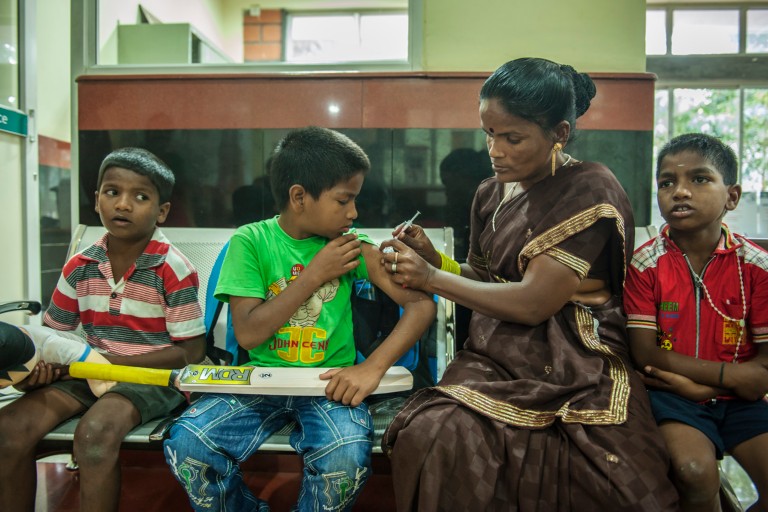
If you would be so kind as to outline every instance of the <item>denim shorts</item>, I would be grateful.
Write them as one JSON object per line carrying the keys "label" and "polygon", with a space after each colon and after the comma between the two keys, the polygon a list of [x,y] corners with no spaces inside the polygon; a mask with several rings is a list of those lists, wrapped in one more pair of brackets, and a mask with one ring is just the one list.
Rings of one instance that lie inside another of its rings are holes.
{"label": "denim shorts", "polygon": [[291,422],[297,423],[289,438],[290,445],[302,456],[304,463],[302,484],[296,507],[299,511],[349,511],[371,473],[373,422],[366,403],[353,407],[321,397],[248,395],[244,394],[205,394],[176,419],[163,446],[166,459],[174,475],[184,488],[194,509],[227,511],[268,510],[268,504],[254,495],[243,482],[239,464],[247,459],[273,434]]}
{"label": "denim shorts", "polygon": [[738,399],[723,399],[697,403],[670,392],[655,390],[648,390],[653,413],[658,424],[664,421],[676,421],[693,427],[705,434],[715,446],[717,458],[722,459],[724,454],[740,444],[761,434],[768,432],[768,402],[761,400],[751,402]]}

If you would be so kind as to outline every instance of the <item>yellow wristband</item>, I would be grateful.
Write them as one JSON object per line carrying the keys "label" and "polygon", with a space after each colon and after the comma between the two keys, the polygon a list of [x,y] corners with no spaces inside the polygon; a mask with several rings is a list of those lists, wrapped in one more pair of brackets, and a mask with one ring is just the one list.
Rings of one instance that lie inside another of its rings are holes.
{"label": "yellow wristband", "polygon": [[441,258],[441,265],[440,269],[451,273],[457,275],[461,275],[461,269],[459,263],[449,257],[443,253],[439,251],[437,251]]}

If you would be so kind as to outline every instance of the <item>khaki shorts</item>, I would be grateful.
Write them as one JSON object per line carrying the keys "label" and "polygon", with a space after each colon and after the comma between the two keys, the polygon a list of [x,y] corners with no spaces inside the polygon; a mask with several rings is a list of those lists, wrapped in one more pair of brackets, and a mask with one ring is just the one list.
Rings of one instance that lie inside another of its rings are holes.
{"label": "khaki shorts", "polygon": [[[116,393],[128,399],[141,414],[141,425],[159,417],[168,415],[180,408],[187,405],[186,397],[178,391],[167,387],[119,382],[104,394]],[[98,399],[91,391],[85,380],[72,379],[74,380],[61,380],[51,383],[50,385],[73,397],[88,408],[95,404]]]}

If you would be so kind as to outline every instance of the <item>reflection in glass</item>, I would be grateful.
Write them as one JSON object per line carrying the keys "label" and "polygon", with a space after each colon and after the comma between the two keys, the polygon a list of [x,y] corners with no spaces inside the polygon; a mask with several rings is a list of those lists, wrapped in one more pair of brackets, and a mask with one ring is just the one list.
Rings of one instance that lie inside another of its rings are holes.
{"label": "reflection in glass", "polygon": [[673,14],[672,53],[676,55],[697,54],[717,54],[738,53],[739,47],[739,12],[735,10],[675,10]]}
{"label": "reflection in glass", "polygon": [[746,51],[750,53],[764,53],[768,52],[768,10],[751,9],[747,11],[747,28]]}
{"label": "reflection in glass", "polygon": [[19,74],[18,51],[19,40],[18,19],[18,1],[8,1],[0,3],[0,105],[4,105],[19,109]]}
{"label": "reflection in glass", "polygon": [[[126,146],[138,146],[148,149],[166,162],[176,175],[177,180],[166,226],[233,227],[276,215],[269,185],[269,160],[272,150],[286,133],[286,129],[244,130],[148,130],[80,131],[80,222],[90,225],[100,225],[92,203],[100,161],[113,149]],[[453,226],[457,233],[468,232],[471,197],[481,178],[490,175],[490,163],[487,158],[483,133],[479,130],[377,129],[341,129],[367,152],[372,164],[357,202],[358,215],[357,224],[361,227],[393,227],[404,219],[411,217],[416,209],[421,210],[420,223],[427,227]],[[458,158],[454,152],[460,150],[475,154],[473,158]],[[466,257],[466,247],[456,252],[458,258]],[[466,242],[457,241],[457,248]]]}
{"label": "reflection in glass", "polygon": [[646,13],[646,55],[662,55],[666,54],[666,11],[662,10],[648,10]]}

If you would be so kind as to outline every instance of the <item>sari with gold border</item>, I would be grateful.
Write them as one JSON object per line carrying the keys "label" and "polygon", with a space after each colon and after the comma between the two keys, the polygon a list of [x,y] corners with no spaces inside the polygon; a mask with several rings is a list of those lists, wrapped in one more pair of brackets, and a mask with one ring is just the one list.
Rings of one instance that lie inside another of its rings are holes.
{"label": "sari with gold border", "polygon": [[[570,302],[544,323],[532,326],[502,321],[474,312],[470,323],[468,339],[436,387],[425,389],[412,396],[384,434],[383,447],[391,456],[398,510],[519,510],[523,511],[582,510],[677,510],[677,494],[667,477],[668,459],[643,386],[630,362],[621,297],[626,268],[633,249],[633,216],[627,196],[612,173],[602,164],[583,162],[559,169],[555,176],[544,179],[500,206],[504,193],[503,184],[492,177],[480,184],[473,203],[469,263],[491,282],[520,282],[531,259],[544,254],[571,268],[580,278],[595,277],[608,282],[613,297],[598,308]],[[495,231],[491,221],[495,212]]]}

